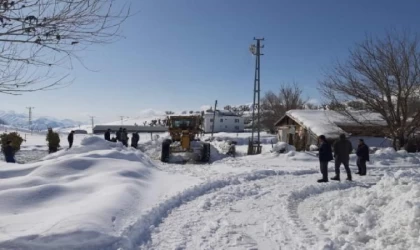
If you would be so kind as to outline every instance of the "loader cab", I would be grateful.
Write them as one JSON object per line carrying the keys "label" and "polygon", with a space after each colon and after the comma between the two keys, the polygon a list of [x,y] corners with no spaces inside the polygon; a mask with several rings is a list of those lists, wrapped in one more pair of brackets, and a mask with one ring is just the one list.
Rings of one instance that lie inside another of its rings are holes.
{"label": "loader cab", "polygon": [[189,119],[174,119],[172,128],[185,130],[190,129],[192,129],[194,127],[192,121]]}

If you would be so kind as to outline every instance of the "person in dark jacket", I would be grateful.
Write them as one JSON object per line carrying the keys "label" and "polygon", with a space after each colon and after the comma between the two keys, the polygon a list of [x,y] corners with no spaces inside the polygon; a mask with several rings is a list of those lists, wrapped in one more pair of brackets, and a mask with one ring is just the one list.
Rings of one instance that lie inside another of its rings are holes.
{"label": "person in dark jacket", "polygon": [[369,147],[365,144],[363,139],[360,139],[356,154],[357,154],[357,164],[359,172],[355,173],[365,177],[366,173],[366,162],[370,160],[369,157]]}
{"label": "person in dark jacket", "polygon": [[5,159],[7,163],[14,163],[16,162],[14,158],[15,152],[11,144],[11,141],[7,141],[7,143],[5,147],[4,146],[4,150],[3,152],[5,156]]}
{"label": "person in dark jacket", "polygon": [[350,156],[349,156],[353,149],[351,142],[347,140],[345,135],[341,133],[339,140],[334,143],[334,147],[335,169],[335,177],[331,178],[331,180],[341,181],[340,180],[340,168],[341,164],[343,164],[347,173],[347,180],[351,181],[352,179],[351,171],[349,167],[349,160]]}
{"label": "person in dark jacket", "polygon": [[122,141],[121,138],[123,131],[122,127],[120,127],[118,131],[116,133],[116,137],[117,141]]}
{"label": "person in dark jacket", "polygon": [[107,129],[107,130],[104,135],[105,140],[110,141],[111,141],[111,129]]}
{"label": "person in dark jacket", "polygon": [[126,129],[124,128],[121,133],[121,137],[120,139],[122,143],[124,146],[128,147],[128,134]]}
{"label": "person in dark jacket", "polygon": [[137,149],[139,138],[139,134],[136,132],[135,131],[132,135],[131,141],[131,145],[132,147]]}
{"label": "person in dark jacket", "polygon": [[334,159],[333,158],[333,157],[331,145],[327,142],[326,138],[324,135],[320,135],[322,136],[319,136],[319,141],[320,145],[319,148],[319,152],[320,170],[322,175],[322,179],[319,179],[318,182],[328,182],[328,162]]}
{"label": "person in dark jacket", "polygon": [[67,140],[68,138],[69,148],[70,149],[72,147],[74,139],[74,131],[71,131],[69,134]]}

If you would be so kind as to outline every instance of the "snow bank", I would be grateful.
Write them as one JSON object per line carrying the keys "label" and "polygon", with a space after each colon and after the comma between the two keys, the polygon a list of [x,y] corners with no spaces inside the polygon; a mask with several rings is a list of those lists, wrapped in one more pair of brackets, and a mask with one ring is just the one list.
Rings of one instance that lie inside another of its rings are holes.
{"label": "snow bank", "polygon": [[0,249],[93,249],[113,249],[113,244],[118,241],[121,234],[138,214],[144,201],[144,197],[154,169],[151,160],[139,151],[123,148],[120,144],[107,142],[97,137],[88,137],[83,140],[80,147],[50,155],[44,158],[42,162],[20,165],[0,163],[0,215]]}
{"label": "snow bank", "polygon": [[295,152],[296,150],[296,148],[295,147],[284,142],[278,142],[278,143],[274,145],[271,151],[271,152],[276,153],[284,153]]}
{"label": "snow bank", "polygon": [[416,170],[397,171],[396,173],[384,176],[377,184],[369,189],[358,187],[348,191],[342,191],[336,196],[337,198],[326,202],[323,207],[318,207],[313,220],[317,224],[319,228],[328,232],[332,237],[322,244],[320,249],[379,249],[383,250],[400,249],[420,249],[420,172]]}
{"label": "snow bank", "polygon": [[[250,133],[235,133],[219,132],[221,133],[216,133],[213,135],[214,141],[235,141],[237,145],[248,145],[250,139],[252,134]],[[261,132],[260,135],[260,140],[261,144],[273,144],[277,143],[278,140],[276,135],[269,134],[265,132]],[[208,134],[203,137],[203,140],[210,139],[211,135]],[[256,140],[256,132],[254,136]]]}

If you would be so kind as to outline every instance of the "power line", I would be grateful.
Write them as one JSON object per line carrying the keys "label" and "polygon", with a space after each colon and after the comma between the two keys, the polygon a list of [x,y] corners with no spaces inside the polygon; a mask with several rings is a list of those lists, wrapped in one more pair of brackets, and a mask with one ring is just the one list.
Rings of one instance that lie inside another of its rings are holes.
{"label": "power line", "polygon": [[34,107],[26,107],[29,111],[28,121],[30,132],[31,130],[31,135],[32,133],[32,109],[34,109]]}
{"label": "power line", "polygon": [[91,120],[92,132],[93,133],[94,124],[94,120],[95,116],[89,116]]}
{"label": "power line", "polygon": [[125,116],[119,116],[121,121],[121,125],[123,125],[124,118],[129,118]]}
{"label": "power line", "polygon": [[[248,149],[248,154],[257,154],[261,153],[260,134],[261,129],[260,118],[260,56],[265,54],[261,54],[261,48],[264,48],[264,45],[261,45],[261,41],[264,41],[264,38],[257,38],[253,37],[257,44],[252,44],[250,47],[250,52],[256,57],[254,82],[253,101],[252,124],[252,129],[251,142]],[[254,143],[255,121],[255,110],[257,106],[257,149],[255,153],[254,149]]]}

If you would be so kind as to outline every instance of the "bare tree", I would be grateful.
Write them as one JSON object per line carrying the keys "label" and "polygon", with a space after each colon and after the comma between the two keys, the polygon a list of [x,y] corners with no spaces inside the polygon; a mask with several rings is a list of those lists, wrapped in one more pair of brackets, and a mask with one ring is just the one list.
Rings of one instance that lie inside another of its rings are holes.
{"label": "bare tree", "polygon": [[261,101],[261,105],[262,111],[261,115],[262,125],[268,129],[272,132],[274,132],[274,125],[276,121],[280,118],[285,115],[288,110],[297,109],[304,109],[306,102],[302,96],[302,89],[295,83],[291,84],[283,84],[280,88],[278,95],[271,91],[266,92],[264,96]]}
{"label": "bare tree", "polygon": [[93,44],[114,42],[119,36],[119,27],[130,14],[130,6],[119,3],[120,8],[115,9],[116,0],[0,0],[0,93],[13,94],[20,94],[24,92],[49,89],[61,82],[67,74],[57,76],[52,74],[54,68],[61,68],[66,67],[71,69],[73,59],[80,60],[76,53]]}
{"label": "bare tree", "polygon": [[[392,31],[387,33],[383,38],[374,38],[368,37],[351,51],[349,59],[343,63],[338,62],[320,83],[320,89],[326,98],[332,102],[341,103],[358,100],[362,102],[364,110],[380,114],[385,122],[390,137],[394,138],[394,147],[398,148],[397,139],[401,148],[406,142],[408,137],[413,134],[420,124],[420,64],[419,41],[418,36],[405,32]],[[350,118],[356,120],[352,112],[345,108],[341,111]]]}
{"label": "bare tree", "polygon": [[251,111],[251,110],[250,106],[246,105],[240,105],[238,109],[240,110],[238,111],[246,112]]}
{"label": "bare tree", "polygon": [[307,100],[303,100],[302,95],[303,90],[295,83],[291,84],[286,84],[282,85],[280,89],[280,93],[279,97],[283,100],[283,104],[284,106],[286,111],[294,109],[303,109],[305,104],[307,103]]}
{"label": "bare tree", "polygon": [[331,101],[324,104],[323,103],[324,110],[332,110],[340,112],[340,111],[344,111],[346,108],[346,106],[342,103],[339,102],[335,100],[331,100]]}

